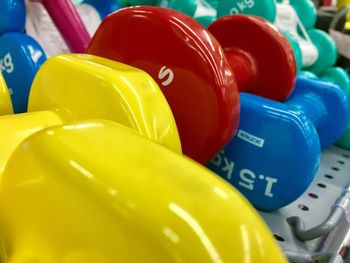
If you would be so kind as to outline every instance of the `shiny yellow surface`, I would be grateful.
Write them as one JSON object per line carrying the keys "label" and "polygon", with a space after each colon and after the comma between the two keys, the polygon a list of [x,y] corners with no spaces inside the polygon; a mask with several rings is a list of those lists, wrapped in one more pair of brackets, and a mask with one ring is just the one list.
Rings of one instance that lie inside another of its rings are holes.
{"label": "shiny yellow surface", "polygon": [[14,114],[13,113],[13,107],[9,92],[7,86],[3,77],[0,72],[0,115]]}
{"label": "shiny yellow surface", "polygon": [[111,122],[87,122],[78,124],[48,129],[35,134],[20,145],[12,156],[5,169],[0,187],[0,262],[5,263],[80,263],[139,262],[160,263],[183,262],[189,263],[256,262],[286,262],[271,234],[255,211],[242,196],[229,185],[204,167],[159,145],[136,134],[136,132]]}
{"label": "shiny yellow surface", "polygon": [[56,125],[62,124],[62,122],[56,114],[49,111],[41,111],[43,112],[38,112],[19,114],[12,115],[0,116],[0,143],[1,147],[0,154],[0,185],[1,183],[1,176],[5,166],[9,158],[17,147],[19,146],[21,142],[31,135],[48,127]]}
{"label": "shiny yellow surface", "polygon": [[34,80],[29,99],[28,111],[49,110],[55,111],[65,122],[81,120],[91,118],[111,120],[136,130],[142,135],[163,145],[177,152],[181,153],[181,145],[175,121],[170,108],[162,92],[154,80],[145,72],[130,66],[96,56],[71,54],[72,55],[61,55],[51,58],[42,66]]}

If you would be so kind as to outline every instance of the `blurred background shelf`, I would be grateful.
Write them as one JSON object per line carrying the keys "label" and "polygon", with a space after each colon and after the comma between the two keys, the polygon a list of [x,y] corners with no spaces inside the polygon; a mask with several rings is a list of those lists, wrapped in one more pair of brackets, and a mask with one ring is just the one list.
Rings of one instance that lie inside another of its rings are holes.
{"label": "blurred background shelf", "polygon": [[303,242],[297,239],[291,226],[287,221],[288,218],[298,216],[305,223],[305,229],[310,229],[324,222],[333,210],[335,204],[338,198],[342,193],[344,188],[350,181],[350,151],[346,151],[337,147],[332,147],[322,153],[320,168],[316,177],[306,192],[292,204],[280,210],[271,213],[259,212],[271,229],[282,248],[293,262],[342,262],[342,257],[345,262],[350,262],[348,250],[349,245],[350,215],[348,198],[343,202],[343,206],[347,212],[347,216],[343,216],[335,228],[327,235],[322,236],[313,240]]}

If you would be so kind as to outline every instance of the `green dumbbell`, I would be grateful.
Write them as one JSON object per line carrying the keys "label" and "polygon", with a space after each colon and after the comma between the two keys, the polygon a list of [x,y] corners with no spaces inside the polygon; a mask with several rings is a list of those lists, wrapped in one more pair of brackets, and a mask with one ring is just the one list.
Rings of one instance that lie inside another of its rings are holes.
{"label": "green dumbbell", "polygon": [[217,1],[213,1],[209,2],[205,0],[158,0],[155,5],[177,10],[186,14],[192,17],[200,23],[205,27],[207,27],[216,19],[217,15],[217,10],[211,5],[217,5]]}
{"label": "green dumbbell", "polygon": [[347,94],[350,102],[350,81],[348,73],[342,68],[338,67],[331,67],[324,71],[320,74],[318,75],[320,79],[336,84],[342,88]]}
{"label": "green dumbbell", "polygon": [[302,70],[298,72],[299,77],[300,76],[304,76],[311,79],[318,79],[318,76],[312,72],[310,71],[308,71]]}
{"label": "green dumbbell", "polygon": [[143,5],[156,5],[154,4],[158,1],[156,0],[120,0],[118,1],[121,5],[126,6]]}
{"label": "green dumbbell", "polygon": [[302,52],[298,42],[296,38],[290,33],[288,31],[282,30],[282,32],[286,37],[291,45],[293,49],[296,62],[297,70],[299,73],[302,67]]}
{"label": "green dumbbell", "polygon": [[277,2],[281,3],[285,1],[291,4],[297,13],[300,20],[306,29],[310,29],[315,28],[316,21],[317,17],[317,14],[315,6],[312,0],[278,0]]}
{"label": "green dumbbell", "polygon": [[121,0],[120,2],[124,5],[150,5],[159,6],[176,10],[186,14],[192,17],[204,26],[207,27],[216,19],[216,15],[217,13],[214,7],[218,5],[218,1],[195,0],[156,0],[152,1],[150,0],[146,1],[138,0]]}
{"label": "green dumbbell", "polygon": [[218,17],[219,17],[231,14],[244,14],[253,15],[257,16],[262,17],[271,22],[275,22],[276,12],[276,5],[275,0],[221,0],[218,7],[217,12]]}
{"label": "green dumbbell", "polygon": [[319,55],[317,61],[311,66],[306,69],[309,70],[315,73],[316,74],[320,74],[328,68],[334,66],[337,60],[338,54],[337,48],[335,43],[331,37],[326,33],[323,31],[316,29],[310,29],[312,30],[308,30],[308,34],[311,40],[316,47],[318,51]]}

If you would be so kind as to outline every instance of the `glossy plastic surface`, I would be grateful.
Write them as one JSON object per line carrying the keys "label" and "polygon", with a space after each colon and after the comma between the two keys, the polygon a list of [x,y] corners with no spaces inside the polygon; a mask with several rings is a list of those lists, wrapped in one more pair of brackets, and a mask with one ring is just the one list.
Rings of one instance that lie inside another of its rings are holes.
{"label": "glossy plastic surface", "polygon": [[94,118],[111,120],[136,130],[142,135],[163,145],[177,152],[181,152],[181,145],[174,118],[167,102],[158,86],[150,76],[141,70],[110,60],[90,55],[59,55],[48,60],[42,67],[36,76],[31,90],[28,111],[50,110],[55,112],[66,122]]}
{"label": "glossy plastic surface", "polygon": [[63,124],[62,120],[54,113],[50,111],[43,111],[39,112],[36,112],[19,114],[3,116],[0,116],[0,143],[1,147],[0,158],[0,178],[1,180],[1,175],[5,167],[5,165],[17,147],[26,139],[33,134],[42,130],[49,127]]}
{"label": "glossy plastic surface", "polygon": [[5,115],[14,113],[13,112],[13,107],[9,91],[5,82],[4,77],[3,79],[1,72],[0,75],[0,115]]}
{"label": "glossy plastic surface", "polygon": [[108,15],[113,12],[121,8],[121,5],[115,0],[102,0],[104,1],[98,0],[85,0],[81,2],[84,4],[88,4],[92,6],[97,10],[100,15],[101,19],[103,19]]}
{"label": "glossy plastic surface", "polygon": [[149,73],[159,84],[172,109],[179,131],[184,153],[194,159],[202,163],[209,161],[236,132],[239,116],[239,98],[234,77],[225,58],[224,53],[214,37],[210,33],[191,18],[177,11],[158,7],[131,7],[117,11],[106,18],[97,31],[88,49],[88,53],[97,55],[125,63],[142,69]]}
{"label": "glossy plastic surface", "polygon": [[267,98],[279,101],[284,101],[291,93],[295,85],[296,69],[296,64],[293,50],[286,37],[275,28],[272,24],[261,18],[250,16],[237,15],[233,16],[227,16],[217,19],[208,29],[218,40],[224,51],[233,72],[237,80],[238,85],[240,92],[247,92]]}
{"label": "glossy plastic surface", "polygon": [[312,122],[316,129],[320,140],[321,148],[327,148],[334,144],[340,137],[343,133],[348,123],[350,115],[350,106],[346,94],[339,86],[323,81],[312,80],[305,77],[298,77],[297,86],[295,90],[286,103],[288,105],[295,111],[304,113]]}
{"label": "glossy plastic surface", "polygon": [[72,263],[83,262],[87,263],[105,262],[199,262],[204,263],[233,262],[287,262],[271,234],[254,209],[230,186],[206,169],[192,161],[137,135],[130,130],[111,123],[99,122],[91,122],[59,127],[46,130],[34,135],[19,146],[10,159],[1,178],[0,191],[0,214],[2,235],[0,236],[1,252],[0,256],[1,262],[34,262],[38,263],[57,262]]}
{"label": "glossy plastic surface", "polygon": [[25,23],[25,4],[24,0],[1,0],[0,3],[0,35],[1,35],[7,32],[22,32],[24,31]]}
{"label": "glossy plastic surface", "polygon": [[296,61],[296,65],[298,74],[300,74],[300,69],[301,71],[303,61],[302,60],[302,51],[300,47],[297,39],[291,34],[288,31],[282,30],[281,31],[286,37],[291,45],[293,49],[294,56]]}
{"label": "glossy plastic surface", "polygon": [[342,68],[338,67],[331,67],[322,72],[323,73],[318,76],[323,80],[338,85],[348,96],[350,102],[350,81],[349,76],[346,70]]}
{"label": "glossy plastic surface", "polygon": [[72,52],[79,53],[83,53],[85,52],[91,38],[88,32],[75,8],[71,0],[30,0],[36,2],[40,2],[44,5],[60,32],[66,43]]}
{"label": "glossy plastic surface", "polygon": [[276,15],[276,7],[275,0],[220,0],[218,7],[218,15],[219,17],[227,15],[234,15],[241,14],[252,15],[262,17],[270,22],[274,22]]}
{"label": "glossy plastic surface", "polygon": [[313,1],[311,0],[290,0],[291,5],[292,5],[298,14],[300,20],[303,24],[306,29],[310,29],[315,27],[316,22],[317,18],[317,14],[315,6]]}
{"label": "glossy plastic surface", "polygon": [[0,37],[0,60],[2,67],[2,73],[10,92],[15,113],[25,112],[27,109],[28,98],[33,79],[41,66],[46,60],[46,56],[40,45],[31,37],[22,33],[6,33]]}
{"label": "glossy plastic surface", "polygon": [[316,129],[303,113],[299,114],[289,110],[286,105],[250,94],[241,93],[241,119],[237,136],[210,162],[209,167],[215,172],[228,181],[241,191],[256,208],[266,211],[276,210],[296,200],[307,188],[316,174],[318,168],[321,149]]}
{"label": "glossy plastic surface", "polygon": [[308,33],[313,43],[317,48],[320,55],[319,55],[318,59],[315,64],[308,68],[306,69],[316,73],[314,74],[319,74],[321,73],[328,68],[334,66],[337,60],[338,54],[337,48],[335,43],[334,41],[327,33],[317,29],[312,29],[308,31]]}

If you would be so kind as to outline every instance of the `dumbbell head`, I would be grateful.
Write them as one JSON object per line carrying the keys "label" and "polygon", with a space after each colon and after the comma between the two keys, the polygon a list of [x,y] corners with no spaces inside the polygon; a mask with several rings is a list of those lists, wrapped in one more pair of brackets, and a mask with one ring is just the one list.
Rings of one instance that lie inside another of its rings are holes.
{"label": "dumbbell head", "polygon": [[[174,10],[165,9],[156,7],[134,7],[120,10],[110,16],[101,24],[88,48],[88,53],[94,54],[129,64],[143,69],[158,81],[173,110],[178,126],[185,153],[194,159],[204,162],[218,150],[232,134],[235,129],[232,117],[234,112],[238,112],[237,108],[232,106],[237,102],[234,82],[230,68],[234,70],[241,91],[248,91],[277,100],[284,100],[290,93],[293,87],[296,72],[293,51],[285,38],[262,19],[242,16],[226,17],[218,20],[209,28],[219,40],[224,48],[223,50],[209,32],[199,25],[189,17]],[[216,135],[205,127],[227,127],[229,119],[229,127],[222,137],[223,128],[216,128]],[[269,49],[273,49],[273,56],[268,56],[266,52],[261,50],[261,45]],[[262,42],[259,46],[255,45],[251,37],[246,30]],[[213,112],[218,116],[207,118],[204,123],[200,116],[213,116]],[[193,138],[200,138],[201,145],[194,143]],[[205,158],[197,158],[204,153]],[[137,45],[142,40],[144,45]],[[246,29],[241,35],[242,27]],[[132,29],[127,24],[132,23]],[[196,102],[194,107],[193,102],[194,97]],[[198,119],[202,122],[198,126]],[[208,109],[216,104],[215,108]]]}
{"label": "dumbbell head", "polygon": [[227,59],[236,77],[240,91],[251,93],[271,99],[281,101],[285,100],[291,93],[295,84],[296,70],[296,63],[292,48],[287,39],[270,24],[262,18],[238,15],[222,17],[215,21],[208,29],[220,43],[224,50]]}
{"label": "dumbbell head", "polygon": [[299,44],[297,39],[290,33],[288,31],[282,30],[281,31],[288,40],[290,44],[292,47],[296,63],[296,65],[298,73],[300,73],[300,71],[303,65],[302,55],[302,51]]}
{"label": "dumbbell head", "polygon": [[81,2],[83,3],[81,4],[87,4],[92,6],[97,10],[100,15],[101,19],[103,19],[108,15],[113,12],[121,8],[121,5],[115,0],[102,0],[104,1],[98,0],[85,0]]}
{"label": "dumbbell head", "polygon": [[290,3],[296,11],[300,20],[306,29],[310,29],[315,27],[316,22],[317,18],[317,14],[315,6],[312,0],[290,0]]}
{"label": "dumbbell head", "polygon": [[339,137],[346,126],[348,118],[348,107],[345,94],[336,86],[323,82],[298,77],[296,87],[290,99],[285,103],[280,103],[245,93],[241,93],[241,119],[237,136],[210,162],[209,167],[232,184],[247,197],[256,208],[267,211],[278,209],[296,200],[307,188],[312,181],[318,169],[321,150],[321,146],[327,147]]}
{"label": "dumbbell head", "polygon": [[221,0],[218,6],[218,17],[229,15],[244,14],[257,16],[262,17],[270,22],[274,22],[276,15],[276,5],[275,0]]}
{"label": "dumbbell head", "polygon": [[14,1],[8,0],[4,0],[0,1],[0,35],[1,35],[7,32],[24,32],[25,22],[25,4],[24,0],[18,0]]}
{"label": "dumbbell head", "polygon": [[164,0],[158,0],[155,5],[159,6],[177,10],[186,14],[192,17],[201,24],[207,28],[217,17],[217,12],[215,8],[211,4],[204,0],[170,0],[172,1]]}
{"label": "dumbbell head", "polygon": [[61,55],[48,60],[37,73],[31,89],[28,109],[29,113],[0,117],[0,124],[6,127],[0,137],[2,148],[0,156],[0,174],[7,160],[19,143],[32,134],[45,128],[77,120],[96,119],[103,119],[113,121],[130,128],[149,139],[153,140],[176,152],[181,153],[181,146],[174,118],[167,102],[159,88],[150,76],[141,70],[105,59],[89,55]]}
{"label": "dumbbell head", "polygon": [[337,85],[347,94],[350,100],[350,81],[348,73],[342,68],[338,67],[332,67],[327,69],[320,74],[318,76],[323,80]]}
{"label": "dumbbell head", "polygon": [[318,51],[319,55],[317,60],[312,66],[307,68],[307,70],[309,70],[317,74],[321,73],[328,68],[333,66],[336,62],[337,61],[338,53],[336,45],[334,41],[328,34],[320,30],[316,29],[312,29],[308,31],[311,40],[316,47]]}
{"label": "dumbbell head", "polygon": [[129,6],[142,5],[149,5],[151,6],[156,4],[157,0],[119,0],[119,3],[125,6]]}
{"label": "dumbbell head", "polygon": [[321,148],[327,148],[334,144],[343,133],[347,125],[350,114],[350,109],[346,93],[340,87],[330,83],[313,79],[309,79],[301,76],[298,80],[296,89],[286,103],[294,111],[303,113],[311,120],[317,131],[321,146]]}
{"label": "dumbbell head", "polygon": [[13,107],[9,92],[5,81],[2,76],[2,74],[0,74],[0,115],[5,115],[12,114],[13,112]]}
{"label": "dumbbell head", "polygon": [[28,105],[28,112],[50,110],[55,112],[64,122],[91,119],[105,119],[113,121],[136,130],[142,135],[156,141],[177,152],[182,152],[176,126],[172,113],[164,96],[157,85],[149,75],[142,71],[132,67],[106,59],[88,55],[61,55],[49,59],[38,72],[33,82]]}
{"label": "dumbbell head", "polygon": [[157,81],[169,103],[174,114],[179,131],[184,153],[202,163],[209,161],[218,151],[236,132],[239,116],[239,97],[232,71],[227,63],[222,49],[214,37],[205,29],[191,18],[177,11],[158,7],[132,7],[119,10],[106,18],[102,23],[93,38],[87,52],[118,61],[143,69],[147,72]]}
{"label": "dumbbell head", "polygon": [[0,64],[1,70],[10,92],[15,112],[25,112],[27,109],[27,105],[30,88],[33,80],[38,70],[46,59],[45,54],[40,45],[31,37],[22,33],[6,33],[0,37]]}
{"label": "dumbbell head", "polygon": [[[236,262],[244,262],[252,258],[260,262],[286,262],[284,257],[266,226],[256,212],[239,193],[212,173],[194,162],[172,152],[118,125],[107,122],[92,121],[51,128],[34,135],[21,144],[12,155],[1,178],[0,201],[0,214],[1,228],[6,230],[6,238],[1,239],[7,257],[23,262],[50,262],[55,261],[92,263],[97,262],[174,262],[180,259],[186,262],[229,262],[234,258]],[[247,252],[252,246],[258,248]]]}

